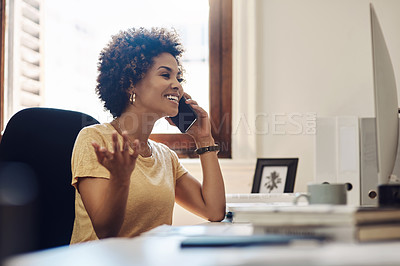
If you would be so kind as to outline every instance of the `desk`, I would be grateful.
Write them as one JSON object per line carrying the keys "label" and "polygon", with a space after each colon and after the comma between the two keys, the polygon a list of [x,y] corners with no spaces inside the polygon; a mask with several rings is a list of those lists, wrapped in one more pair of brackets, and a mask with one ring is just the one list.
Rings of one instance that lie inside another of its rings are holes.
{"label": "desk", "polygon": [[390,242],[359,244],[349,243],[303,244],[294,244],[287,246],[265,246],[234,248],[192,248],[184,249],[180,248],[180,242],[188,236],[181,232],[189,231],[222,234],[249,234],[248,226],[237,227],[233,224],[219,223],[220,224],[210,223],[206,225],[197,225],[192,227],[162,227],[136,238],[129,239],[115,238],[79,244],[37,252],[12,258],[5,262],[5,266],[45,266],[64,265],[85,266],[94,265],[98,266],[121,265],[166,265],[183,266],[212,265],[218,266],[231,265],[343,265],[400,265],[400,259],[400,242]]}

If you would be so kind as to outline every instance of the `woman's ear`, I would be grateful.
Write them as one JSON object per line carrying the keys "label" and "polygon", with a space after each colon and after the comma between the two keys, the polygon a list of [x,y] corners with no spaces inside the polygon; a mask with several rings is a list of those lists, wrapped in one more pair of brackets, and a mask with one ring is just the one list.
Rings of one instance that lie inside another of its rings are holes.
{"label": "woman's ear", "polygon": [[130,81],[130,86],[127,91],[128,94],[135,94],[137,90],[136,86],[134,85],[132,81]]}
{"label": "woman's ear", "polygon": [[128,89],[127,90],[128,94],[129,93],[133,92],[131,91],[134,90],[135,86],[132,81],[133,80],[128,80],[130,81],[130,85]]}

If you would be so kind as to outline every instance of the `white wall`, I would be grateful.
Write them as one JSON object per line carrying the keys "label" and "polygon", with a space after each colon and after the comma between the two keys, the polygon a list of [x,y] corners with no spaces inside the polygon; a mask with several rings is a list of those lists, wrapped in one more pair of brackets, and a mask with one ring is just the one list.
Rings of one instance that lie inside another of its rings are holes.
{"label": "white wall", "polygon": [[[400,80],[400,0],[233,0],[233,160],[220,160],[228,193],[250,193],[256,158],[289,157],[299,157],[299,163],[296,180],[295,191],[306,191],[306,184],[314,180],[314,134],[307,134],[309,118],[308,113],[314,113],[318,117],[346,115],[365,117],[374,117],[372,64],[369,3],[373,3],[382,27],[395,71],[396,79]],[[175,224],[189,224],[203,221],[195,216],[190,216],[177,206],[175,213]],[[195,176],[202,177],[198,162],[183,162]]]}
{"label": "white wall", "polygon": [[[300,157],[295,190],[304,191],[307,183],[314,179],[314,135],[305,133],[308,112],[314,113],[319,117],[327,116],[352,115],[365,117],[374,116],[371,44],[369,12],[369,2],[373,3],[381,23],[392,59],[397,79],[400,79],[400,1],[392,0],[381,0],[377,1],[355,0],[234,0],[236,6],[244,5],[254,8],[256,27],[254,39],[233,40],[245,42],[248,47],[254,44],[256,53],[255,61],[256,85],[254,99],[250,100],[249,107],[255,100],[254,111],[258,119],[256,123],[256,157]],[[303,125],[303,130],[301,134],[290,132],[300,130],[290,122],[289,117],[294,113],[298,114],[294,120]],[[265,125],[269,125],[269,131],[262,133]],[[280,123],[273,132],[275,121]],[[233,73],[240,76],[240,70]],[[243,87],[235,90],[243,90]]]}

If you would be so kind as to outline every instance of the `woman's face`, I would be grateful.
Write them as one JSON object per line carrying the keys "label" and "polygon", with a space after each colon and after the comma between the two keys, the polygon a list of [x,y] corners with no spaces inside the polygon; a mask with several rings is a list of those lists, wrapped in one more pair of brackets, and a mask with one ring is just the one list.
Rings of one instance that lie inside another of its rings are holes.
{"label": "woman's face", "polygon": [[170,53],[163,53],[153,59],[154,63],[152,67],[148,70],[143,79],[138,82],[134,88],[136,95],[135,107],[142,112],[156,115],[157,117],[174,116],[178,113],[178,103],[183,94],[183,88],[178,80],[180,75],[176,59]]}

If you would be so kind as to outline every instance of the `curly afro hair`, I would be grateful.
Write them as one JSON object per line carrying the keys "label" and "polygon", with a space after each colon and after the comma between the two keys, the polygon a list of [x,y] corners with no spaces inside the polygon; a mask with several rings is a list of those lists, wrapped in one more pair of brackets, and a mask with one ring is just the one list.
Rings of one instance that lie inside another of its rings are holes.
{"label": "curly afro hair", "polygon": [[154,62],[154,58],[163,53],[170,53],[177,61],[178,66],[182,73],[182,66],[180,60],[183,51],[183,47],[175,30],[169,31],[163,28],[153,28],[149,30],[144,28],[132,28],[125,31],[121,31],[112,37],[112,39],[104,49],[100,53],[98,65],[98,72],[96,92],[103,103],[105,109],[109,111],[115,119],[119,117],[129,103],[129,95],[128,90],[142,79]]}

